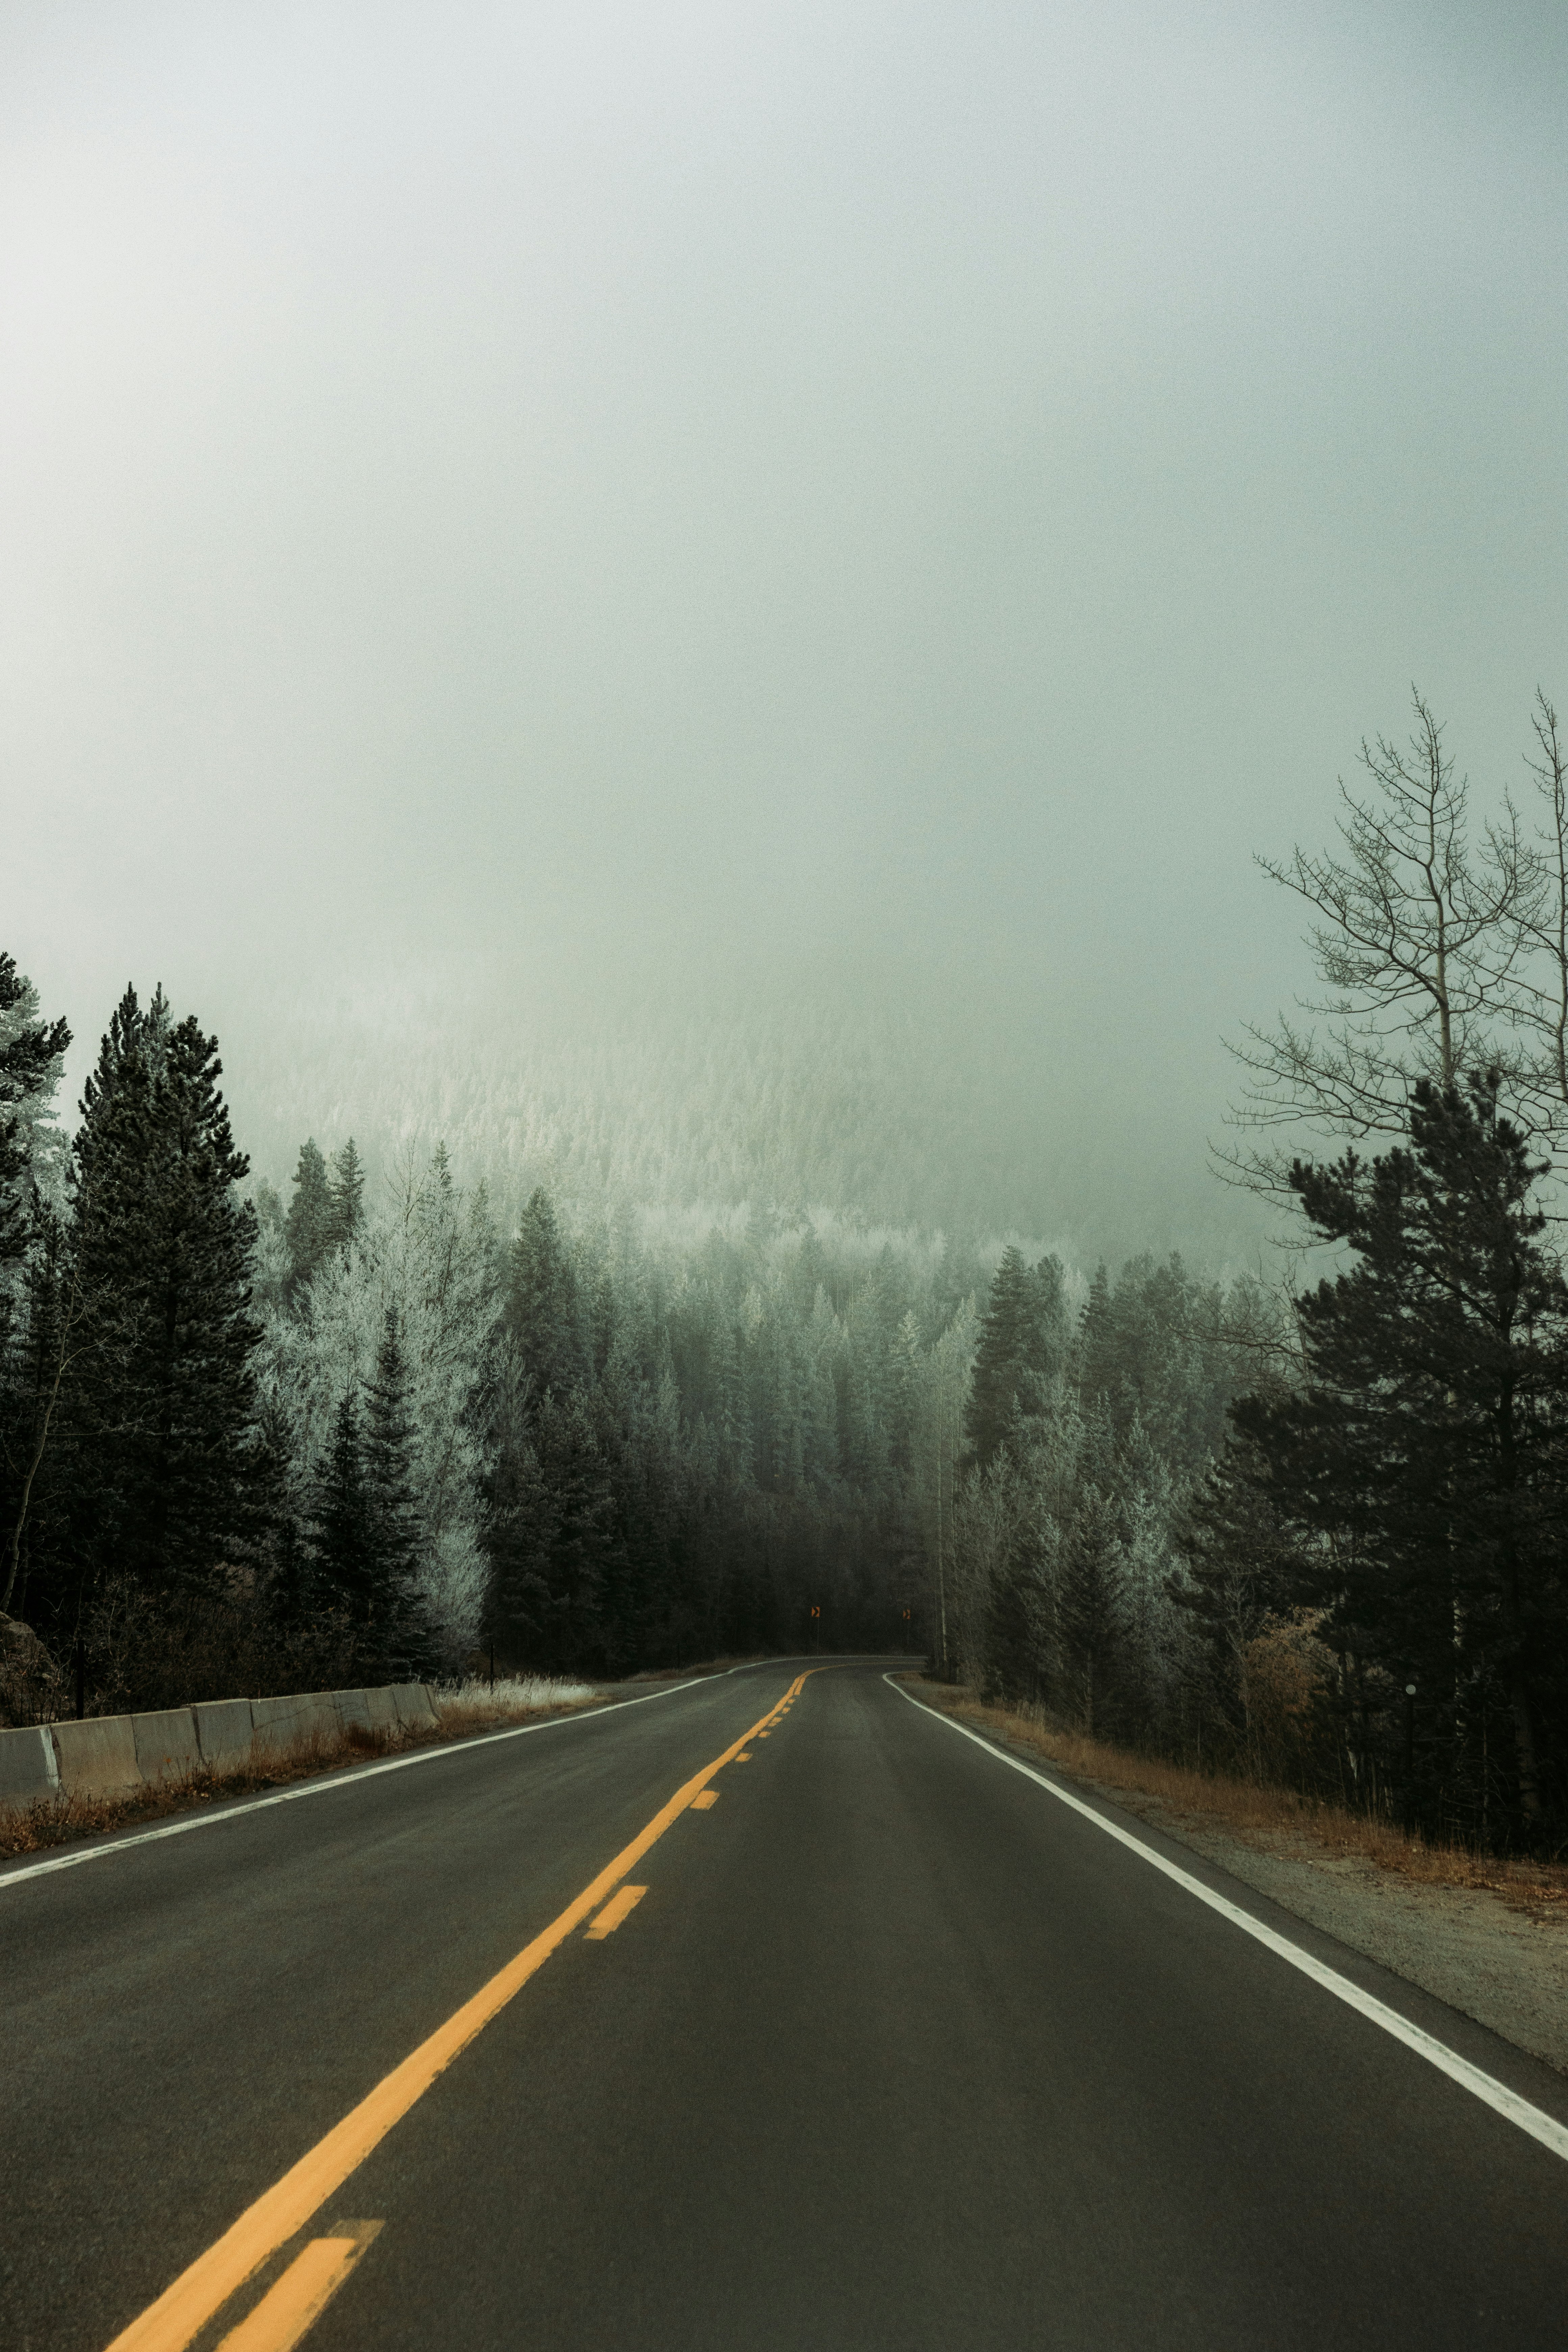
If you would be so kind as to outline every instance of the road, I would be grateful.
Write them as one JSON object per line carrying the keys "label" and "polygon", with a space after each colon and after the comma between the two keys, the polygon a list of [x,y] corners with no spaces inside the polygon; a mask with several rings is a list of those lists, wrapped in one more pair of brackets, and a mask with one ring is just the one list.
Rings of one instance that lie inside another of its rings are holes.
{"label": "road", "polygon": [[0,2340],[13,2352],[172,2352],[179,2345],[280,2352],[309,2319],[309,2352],[441,2347],[863,2352],[871,2347],[1557,2347],[1568,2308],[1568,2160],[1151,1861],[1161,1855],[1563,2124],[1568,2084],[1108,1806],[1075,1809],[892,1687],[882,1663],[756,1667],[567,1723],[342,1778],[299,1799],[215,1812],[192,1832],[100,1844],[79,1867],[0,1872],[5,2129],[0,2137]]}

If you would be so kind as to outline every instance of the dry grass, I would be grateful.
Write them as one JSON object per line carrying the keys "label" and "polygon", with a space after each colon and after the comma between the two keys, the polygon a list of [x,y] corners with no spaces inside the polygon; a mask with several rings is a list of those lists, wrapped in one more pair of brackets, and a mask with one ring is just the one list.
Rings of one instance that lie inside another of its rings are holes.
{"label": "dry grass", "polygon": [[383,1732],[350,1725],[339,1738],[312,1736],[283,1747],[269,1747],[252,1764],[226,1771],[197,1770],[117,1798],[93,1799],[64,1796],[21,1809],[0,1809],[0,1858],[45,1851],[90,1835],[132,1828],[217,1802],[296,1782],[363,1761],[446,1743],[510,1724],[575,1711],[600,1696],[587,1685],[530,1678],[499,1680],[494,1688],[471,1683],[436,1690],[438,1722]]}
{"label": "dry grass", "polygon": [[942,1711],[1034,1751],[1067,1774],[1150,1802],[1160,1811],[1198,1827],[1220,1828],[1257,1845],[1281,1834],[1321,1849],[1325,1859],[1357,1859],[1416,1883],[1490,1892],[1516,1908],[1534,1913],[1568,1904],[1568,1866],[1499,1858],[1459,1844],[1430,1842],[1385,1821],[1361,1815],[1281,1787],[1207,1774],[1051,1727],[1038,1710],[1005,1708],[983,1703],[973,1692],[913,1677],[923,1698]]}
{"label": "dry grass", "polygon": [[486,1677],[475,1676],[434,1688],[441,1722],[440,1738],[449,1738],[512,1723],[538,1715],[567,1712],[602,1701],[603,1693],[585,1683],[528,1675],[499,1675],[492,1685]]}

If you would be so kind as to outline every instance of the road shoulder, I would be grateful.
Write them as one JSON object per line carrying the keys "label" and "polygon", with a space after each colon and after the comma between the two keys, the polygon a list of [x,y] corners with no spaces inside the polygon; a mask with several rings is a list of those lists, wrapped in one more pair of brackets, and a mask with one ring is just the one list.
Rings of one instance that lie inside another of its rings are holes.
{"label": "road shoulder", "polygon": [[1071,1769],[997,1710],[954,1701],[941,1686],[905,1677],[912,1696],[979,1729],[1001,1748],[1146,1823],[1306,1923],[1396,1975],[1563,2074],[1568,2074],[1568,1920],[1558,1909],[1541,1913],[1508,1906],[1490,1891],[1403,1879],[1358,1856],[1336,1854],[1309,1837],[1268,1829],[1238,1832],[1187,1807],[1176,1807],[1150,1792]]}

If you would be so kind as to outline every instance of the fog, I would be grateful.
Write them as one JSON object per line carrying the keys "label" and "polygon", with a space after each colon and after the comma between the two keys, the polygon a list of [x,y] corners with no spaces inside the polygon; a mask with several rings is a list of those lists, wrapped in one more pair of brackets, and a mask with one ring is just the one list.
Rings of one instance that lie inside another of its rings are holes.
{"label": "fog", "polygon": [[400,1136],[447,1134],[459,1161],[606,1168],[641,1192],[778,1197],[1031,1234],[1076,1255],[1173,1245],[1216,1265],[1247,1257],[1263,1223],[1205,1165],[1233,1083],[1220,1040],[1304,985],[1295,919],[1250,861],[1325,835],[1362,734],[1400,729],[1416,680],[1486,798],[1517,780],[1537,682],[1564,698],[1567,23],[1558,8],[1179,5],[816,6],[47,5],[12,0],[0,23],[0,940],[76,1029],[71,1092],[125,982],[163,986],[220,1035],[240,1139],[278,1180],[307,1131],[384,1156]]}

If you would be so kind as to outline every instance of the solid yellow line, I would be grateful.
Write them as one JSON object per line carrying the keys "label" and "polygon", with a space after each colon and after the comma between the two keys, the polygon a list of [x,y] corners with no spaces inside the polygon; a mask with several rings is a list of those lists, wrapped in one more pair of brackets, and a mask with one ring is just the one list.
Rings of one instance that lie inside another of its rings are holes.
{"label": "solid yellow line", "polygon": [[[573,1903],[394,2070],[268,2190],[141,2315],[115,2338],[107,2352],[182,2352],[240,2285],[309,2221],[476,2035],[499,2013],[553,1952],[606,1898],[720,1769],[740,1755],[758,1724],[687,1782]],[[789,1688],[792,1698],[816,1669],[807,1669]]]}
{"label": "solid yellow line", "polygon": [[311,2241],[243,2322],[222,2339],[217,2352],[293,2352],[383,2225],[374,2221],[349,2225],[354,2234],[338,2234]]}
{"label": "solid yellow line", "polygon": [[603,1940],[615,1931],[647,1893],[647,1886],[625,1885],[599,1912],[585,1933],[585,1940]]}

